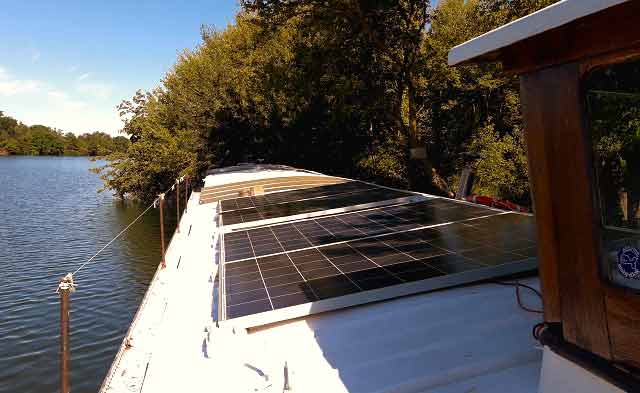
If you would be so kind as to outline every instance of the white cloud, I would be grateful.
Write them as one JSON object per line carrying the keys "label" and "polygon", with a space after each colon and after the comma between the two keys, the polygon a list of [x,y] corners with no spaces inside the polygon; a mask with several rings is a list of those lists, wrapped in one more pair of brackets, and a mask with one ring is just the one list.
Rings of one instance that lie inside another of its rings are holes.
{"label": "white cloud", "polygon": [[55,91],[50,91],[47,93],[50,98],[57,99],[65,99],[68,97],[65,93],[57,91],[53,90]]}
{"label": "white cloud", "polygon": [[66,93],[59,91],[55,90],[51,90],[46,93],[50,101],[49,103],[53,105],[57,105],[67,109],[73,110],[78,109],[86,108],[88,106],[85,102],[73,100]]}
{"label": "white cloud", "polygon": [[69,72],[72,73],[76,72],[78,69],[78,67],[74,65],[72,67],[71,65],[68,69]]}
{"label": "white cloud", "polygon": [[113,91],[113,86],[107,83],[96,81],[91,81],[81,80],[77,85],[78,92],[100,99],[106,99],[110,97]]}
{"label": "white cloud", "polygon": [[26,92],[36,91],[42,87],[41,83],[37,80],[25,79],[26,80],[12,78],[8,72],[4,69],[0,67],[0,95],[9,96]]}
{"label": "white cloud", "polygon": [[[63,90],[57,88],[50,83],[34,79],[20,79],[14,76],[4,68],[0,67],[0,110],[28,125],[41,124],[78,134],[100,130],[115,135],[122,125],[115,107],[115,103],[106,103],[102,100],[96,100],[96,95],[105,97],[111,93],[111,87],[106,84],[85,81],[85,85],[78,83],[77,89]],[[85,91],[92,94],[83,95],[78,91]]]}
{"label": "white cloud", "polygon": [[111,84],[95,80],[91,77],[91,73],[87,72],[80,75],[76,78],[76,89],[79,93],[103,100],[109,98],[114,90]]}

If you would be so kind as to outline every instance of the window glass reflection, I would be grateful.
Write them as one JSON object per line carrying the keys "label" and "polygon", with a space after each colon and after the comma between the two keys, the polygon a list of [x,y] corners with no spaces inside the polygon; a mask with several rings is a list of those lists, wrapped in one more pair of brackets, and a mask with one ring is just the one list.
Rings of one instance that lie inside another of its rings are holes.
{"label": "window glass reflection", "polygon": [[586,103],[592,140],[595,174],[606,248],[605,271],[611,280],[624,286],[640,288],[640,97],[640,60],[601,67],[591,72],[585,80]]}

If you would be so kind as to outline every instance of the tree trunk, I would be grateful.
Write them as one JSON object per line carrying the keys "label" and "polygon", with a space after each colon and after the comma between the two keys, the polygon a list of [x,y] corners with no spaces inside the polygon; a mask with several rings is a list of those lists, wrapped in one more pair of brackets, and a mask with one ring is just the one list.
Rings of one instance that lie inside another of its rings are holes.
{"label": "tree trunk", "polygon": [[408,98],[408,125],[410,157],[409,166],[409,184],[411,189],[419,191],[431,191],[433,188],[433,166],[427,156],[425,144],[421,144],[418,132],[416,102],[416,90],[413,78],[413,74],[409,71],[407,88]]}
{"label": "tree trunk", "polygon": [[413,76],[413,73],[409,70],[407,88],[408,92],[409,142],[410,155],[408,173],[409,171],[409,185],[412,190],[423,191],[439,195],[449,195],[446,182],[438,175],[434,168],[432,163],[427,154],[425,142],[421,143],[418,133],[416,102],[417,95]]}

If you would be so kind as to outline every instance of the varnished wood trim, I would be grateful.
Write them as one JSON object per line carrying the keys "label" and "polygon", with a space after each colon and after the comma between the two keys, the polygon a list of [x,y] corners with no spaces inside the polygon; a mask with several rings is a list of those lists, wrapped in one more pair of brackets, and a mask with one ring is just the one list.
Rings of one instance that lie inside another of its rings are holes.
{"label": "varnished wood trim", "polygon": [[640,295],[631,291],[606,285],[605,288],[605,294],[608,324],[610,332],[611,342],[611,349],[613,360],[640,369],[640,324]]}
{"label": "varnished wood trim", "polygon": [[583,77],[591,71],[596,68],[608,65],[632,61],[640,59],[640,45],[639,45],[626,49],[604,54],[600,56],[592,57],[581,62],[581,73]]}
{"label": "varnished wood trim", "polygon": [[531,180],[535,204],[540,262],[540,271],[545,307],[551,307],[544,316],[551,321],[561,320],[566,340],[605,358],[611,358],[602,284],[598,267],[601,253],[598,214],[594,196],[590,139],[584,123],[582,96],[579,83],[581,74],[579,64],[573,63],[537,71],[521,77],[523,111],[525,116]]}
{"label": "varnished wood trim", "polygon": [[640,24],[637,19],[640,14],[640,1],[630,1],[577,20],[568,24],[516,43],[500,50],[497,59],[502,61],[505,72],[513,74],[523,74],[544,68],[590,58],[634,47],[640,44]]}
{"label": "varnished wood trim", "polygon": [[521,78],[522,104],[525,120],[528,165],[532,199],[537,223],[537,230],[540,284],[543,297],[544,318],[545,322],[561,322],[562,318],[560,299],[560,292],[558,274],[559,256],[556,248],[558,244],[556,227],[553,223],[553,214],[552,203],[553,191],[551,187],[550,176],[552,172],[551,161],[547,152],[550,148],[545,133],[540,131],[545,128],[544,113],[536,100],[540,93],[536,90],[528,90],[530,85],[535,85],[536,81],[531,77]]}

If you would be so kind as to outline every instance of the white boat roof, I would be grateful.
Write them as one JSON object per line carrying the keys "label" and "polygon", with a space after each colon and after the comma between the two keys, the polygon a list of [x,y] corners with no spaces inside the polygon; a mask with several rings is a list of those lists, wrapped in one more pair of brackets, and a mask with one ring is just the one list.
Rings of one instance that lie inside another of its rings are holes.
{"label": "white boat roof", "polygon": [[[220,366],[210,375],[221,392],[245,392],[252,391],[281,392],[284,385],[283,370],[286,362],[289,373],[289,382],[294,391],[309,392],[438,392],[537,392],[541,355],[531,334],[531,328],[541,317],[519,309],[515,301],[513,289],[492,284],[485,284],[413,296],[316,315],[295,321],[275,325],[247,334],[233,334],[229,332],[217,332],[210,341],[212,358]],[[536,303],[537,299],[528,296],[526,301]],[[525,281],[537,286],[536,278]]]}
{"label": "white boat roof", "polygon": [[[221,260],[216,244],[221,228],[217,228],[216,203],[199,204],[199,193],[193,193],[180,223],[181,231],[174,235],[166,255],[167,268],[159,270],[154,278],[100,392],[255,392],[282,392],[284,385],[284,367],[286,363],[292,392],[440,392],[538,392],[542,353],[530,330],[542,317],[518,308],[513,288],[489,283],[474,284],[428,293],[421,293],[302,317],[248,329],[231,325],[217,325],[214,318],[216,303],[215,280]],[[222,185],[257,179],[266,176],[263,172],[241,171],[210,175],[204,180],[207,185]],[[524,303],[534,308],[541,308],[540,300],[526,290],[521,292]],[[279,176],[301,175],[294,170],[283,169],[269,174]],[[520,281],[538,288],[538,278],[531,277]]]}
{"label": "white boat roof", "polygon": [[629,1],[630,0],[563,0],[541,10],[500,27],[468,41],[453,48],[449,51],[448,62],[450,66],[461,64],[491,53],[536,35],[567,24],[581,18],[598,12],[610,7]]}
{"label": "white boat roof", "polygon": [[310,172],[302,172],[291,169],[281,169],[257,170],[247,169],[242,171],[222,173],[214,175],[209,175],[204,179],[205,187],[210,187],[256,180],[272,178],[281,178],[296,176],[307,176],[312,177],[323,176],[323,175]]}

